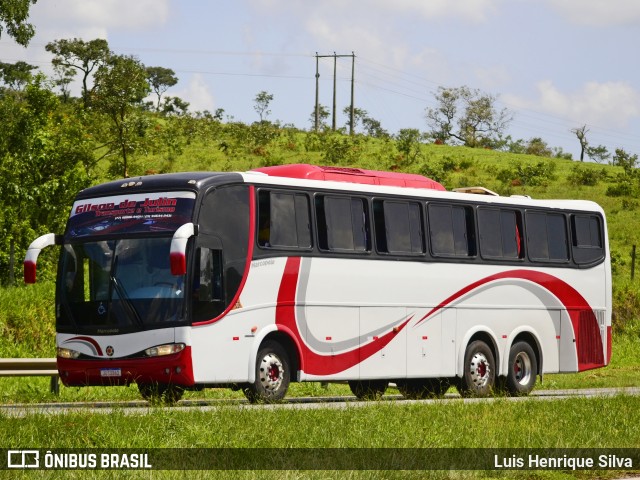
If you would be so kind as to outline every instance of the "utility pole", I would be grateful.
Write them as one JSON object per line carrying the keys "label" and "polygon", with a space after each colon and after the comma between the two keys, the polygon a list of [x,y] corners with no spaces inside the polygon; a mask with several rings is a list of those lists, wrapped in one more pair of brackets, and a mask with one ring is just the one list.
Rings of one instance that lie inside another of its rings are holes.
{"label": "utility pole", "polygon": [[315,76],[316,80],[315,99],[315,118],[314,131],[317,132],[319,127],[319,76],[320,78],[319,69],[319,57],[316,51],[316,72]]}
{"label": "utility pole", "polygon": [[350,116],[350,134],[354,134],[354,111],[355,71],[355,53],[353,52],[349,55],[339,55],[334,52],[333,55],[319,55],[316,51],[316,81],[315,104],[315,131],[318,131],[319,125],[319,69],[319,58],[334,58],[333,87],[332,124],[332,130],[336,131],[337,99],[337,58],[352,57],[351,80],[351,93]]}

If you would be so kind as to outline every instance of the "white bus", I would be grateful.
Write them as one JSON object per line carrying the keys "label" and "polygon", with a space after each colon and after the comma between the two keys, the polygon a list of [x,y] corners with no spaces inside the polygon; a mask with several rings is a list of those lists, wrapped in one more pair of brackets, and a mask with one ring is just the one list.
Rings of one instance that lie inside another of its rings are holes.
{"label": "white bus", "polygon": [[605,216],[601,207],[590,201],[544,200],[446,191],[438,182],[416,175],[297,164],[263,168],[243,173],[179,173],[127,179],[89,188],[77,194],[64,235],[47,234],[32,243],[25,258],[25,282],[34,282],[38,254],[46,245],[61,245],[56,296],[57,363],[61,381],[68,386],[137,384],[144,398],[159,396],[169,402],[177,401],[184,390],[224,386],[243,390],[250,401],[275,401],[285,397],[290,381],[348,382],[354,394],[362,399],[380,396],[391,381],[409,399],[441,395],[453,384],[463,395],[528,394],[543,373],[576,372],[608,365],[611,353],[611,273]]}

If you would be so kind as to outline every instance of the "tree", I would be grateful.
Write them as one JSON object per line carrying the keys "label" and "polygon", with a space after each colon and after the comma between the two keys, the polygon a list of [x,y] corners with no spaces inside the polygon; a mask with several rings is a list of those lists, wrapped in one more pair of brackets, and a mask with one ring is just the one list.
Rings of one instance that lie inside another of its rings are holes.
{"label": "tree", "polygon": [[174,71],[172,69],[161,67],[146,67],[147,74],[147,78],[150,85],[157,97],[156,111],[160,111],[161,105],[161,100],[162,96],[167,90],[169,88],[176,85],[178,81]]}
{"label": "tree", "polygon": [[624,168],[626,172],[630,172],[637,167],[638,161],[638,154],[631,155],[623,149],[616,149],[612,161],[612,165],[616,166],[620,166]]}
{"label": "tree", "polygon": [[166,115],[172,115],[170,114],[181,116],[186,115],[188,111],[189,103],[183,100],[178,97],[166,97],[164,103],[162,107],[162,113]]}
{"label": "tree", "polygon": [[498,141],[512,118],[510,112],[505,108],[498,111],[496,107],[496,97],[465,86],[456,88],[439,87],[435,97],[438,104],[437,108],[426,108],[426,121],[432,129],[432,134],[438,142],[445,143],[452,139],[466,146],[474,147],[489,146]]}
{"label": "tree", "polygon": [[551,157],[553,153],[546,143],[542,138],[538,137],[534,137],[529,140],[525,149],[524,153],[531,155],[534,155],[542,157]]}
{"label": "tree", "polygon": [[109,49],[107,41],[103,39],[96,39],[86,42],[77,38],[71,40],[62,39],[51,42],[46,45],[45,49],[55,55],[52,64],[57,70],[62,72],[63,77],[68,77],[71,71],[74,69],[82,73],[82,96],[85,109],[89,108],[91,91],[88,85],[89,77],[93,71],[106,63],[111,53]]}
{"label": "tree", "polygon": [[356,107],[355,106],[353,110],[354,114],[354,124],[352,129],[350,123],[351,106],[346,106],[343,110],[343,114],[349,118],[345,125],[350,131],[354,132],[359,123],[360,124],[363,123],[364,119],[368,118],[368,113],[366,110]]}
{"label": "tree", "polygon": [[[324,129],[328,128],[327,120],[330,116],[330,111],[325,105],[319,104],[317,108],[318,112],[318,129]],[[315,129],[316,121],[316,107],[314,106],[313,110],[310,116],[310,122]]]}
{"label": "tree", "polygon": [[362,124],[365,131],[369,136],[379,138],[388,138],[389,134],[381,125],[380,121],[377,120],[370,117],[366,117],[362,119]]}
{"label": "tree", "polygon": [[17,273],[12,267],[17,263],[11,257],[10,251],[24,251],[32,240],[40,234],[50,231],[63,231],[66,214],[76,192],[88,186],[90,182],[85,166],[93,162],[92,146],[79,117],[70,114],[60,105],[59,100],[49,89],[41,75],[37,75],[21,90],[7,91],[0,95],[0,153],[0,201],[4,207],[0,210],[0,280],[5,282]]}
{"label": "tree", "polygon": [[35,33],[35,28],[29,23],[27,23],[30,7],[35,4],[38,0],[2,0],[0,7],[0,39],[5,29],[8,34],[11,37],[19,44],[26,47]]}
{"label": "tree", "polygon": [[418,129],[406,128],[400,130],[396,136],[396,146],[403,156],[402,166],[413,164],[420,154],[420,147],[423,136]]}
{"label": "tree", "polygon": [[571,132],[575,134],[578,139],[581,148],[580,157],[580,161],[583,162],[584,158],[585,152],[588,146],[588,142],[585,134],[589,131],[585,124],[581,127],[572,129]]}
{"label": "tree", "polygon": [[106,64],[101,65],[96,72],[94,91],[92,98],[92,104],[95,110],[107,116],[109,127],[102,134],[106,141],[107,155],[118,155],[122,160],[122,173],[125,178],[129,176],[128,167],[128,156],[136,151],[144,134],[144,119],[140,115],[140,107],[144,98],[150,93],[150,87],[147,81],[147,75],[144,65],[132,56],[112,55]]}
{"label": "tree", "polygon": [[274,99],[274,96],[266,91],[260,91],[254,99],[254,110],[258,113],[260,118],[260,122],[263,122],[266,118],[266,117],[272,113],[269,109],[270,102]]}
{"label": "tree", "polygon": [[607,161],[611,155],[607,148],[602,145],[596,146],[598,147],[593,147],[587,146],[585,150],[586,155],[592,160],[598,163],[601,163]]}
{"label": "tree", "polygon": [[0,62],[0,79],[10,88],[16,90],[20,90],[31,80],[33,76],[31,72],[38,68],[23,61],[19,61],[13,64]]}

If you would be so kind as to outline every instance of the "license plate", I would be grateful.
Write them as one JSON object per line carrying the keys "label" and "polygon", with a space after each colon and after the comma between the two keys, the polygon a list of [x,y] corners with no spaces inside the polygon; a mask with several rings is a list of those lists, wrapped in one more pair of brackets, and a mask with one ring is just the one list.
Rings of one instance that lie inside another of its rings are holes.
{"label": "license plate", "polygon": [[101,369],[100,371],[101,377],[121,377],[121,369],[119,368],[111,368],[109,369]]}

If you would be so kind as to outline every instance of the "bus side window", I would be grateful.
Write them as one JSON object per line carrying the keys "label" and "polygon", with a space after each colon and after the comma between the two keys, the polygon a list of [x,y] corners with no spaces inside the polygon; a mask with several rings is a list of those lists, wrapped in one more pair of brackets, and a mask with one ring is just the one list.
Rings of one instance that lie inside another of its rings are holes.
{"label": "bus side window", "polygon": [[603,259],[605,254],[602,238],[602,228],[598,216],[583,214],[572,214],[571,219],[572,245],[573,257],[575,262],[580,265],[586,265],[597,262]]}
{"label": "bus side window", "polygon": [[277,192],[265,190],[260,190],[259,195],[258,228],[258,245],[265,248],[302,248],[307,249],[311,247],[311,238],[309,208],[309,201],[307,195],[291,192]]}
{"label": "bus side window", "polygon": [[319,249],[324,250],[342,252],[356,252],[365,253],[370,250],[370,240],[366,199],[357,197],[337,196],[316,196],[317,227],[319,240]]}
{"label": "bus side window", "polygon": [[429,232],[431,247],[431,253],[436,256],[446,256],[469,257],[476,255],[475,227],[473,221],[473,210],[469,207],[460,205],[436,204],[428,204],[428,218]]}
{"label": "bus side window", "polygon": [[197,292],[197,300],[200,302],[220,302],[223,300],[222,277],[222,251],[206,248],[199,248],[198,270],[197,268],[198,276],[194,285],[194,298],[196,298],[195,292]]}

